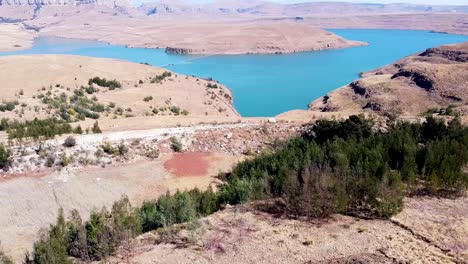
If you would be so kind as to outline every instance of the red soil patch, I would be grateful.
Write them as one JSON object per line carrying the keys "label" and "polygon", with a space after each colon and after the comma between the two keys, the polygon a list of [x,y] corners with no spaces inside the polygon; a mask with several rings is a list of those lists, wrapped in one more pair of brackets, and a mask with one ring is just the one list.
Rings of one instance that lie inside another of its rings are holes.
{"label": "red soil patch", "polygon": [[32,171],[28,171],[19,173],[14,173],[10,174],[0,175],[0,182],[4,182],[18,178],[26,177],[27,178],[40,178],[46,176],[49,172],[50,174],[50,170],[45,169],[45,170]]}
{"label": "red soil patch", "polygon": [[210,159],[211,153],[203,152],[187,152],[185,153],[178,153],[174,154],[172,158],[164,163],[164,168],[172,174],[179,177],[186,176],[202,176],[207,175],[210,163]]}

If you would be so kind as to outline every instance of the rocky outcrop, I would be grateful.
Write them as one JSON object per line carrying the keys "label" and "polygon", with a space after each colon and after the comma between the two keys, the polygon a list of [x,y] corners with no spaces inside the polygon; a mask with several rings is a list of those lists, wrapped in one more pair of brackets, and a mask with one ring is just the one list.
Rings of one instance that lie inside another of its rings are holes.
{"label": "rocky outcrop", "polygon": [[461,46],[466,46],[465,49],[460,50],[458,49],[451,49],[450,46],[441,47],[435,48],[430,48],[425,51],[418,56],[427,57],[441,57],[446,59],[449,60],[457,62],[468,62],[468,51],[467,53],[468,47],[468,43],[463,43],[465,44],[461,44]]}
{"label": "rocky outcrop", "polygon": [[183,55],[192,54],[196,52],[192,49],[186,48],[166,47],[165,52],[169,54]]}
{"label": "rocky outcrop", "polygon": [[392,79],[400,77],[404,77],[409,79],[415,83],[418,86],[428,91],[432,89],[433,87],[434,81],[432,80],[422,72],[407,70],[401,70],[390,78],[392,78]]}

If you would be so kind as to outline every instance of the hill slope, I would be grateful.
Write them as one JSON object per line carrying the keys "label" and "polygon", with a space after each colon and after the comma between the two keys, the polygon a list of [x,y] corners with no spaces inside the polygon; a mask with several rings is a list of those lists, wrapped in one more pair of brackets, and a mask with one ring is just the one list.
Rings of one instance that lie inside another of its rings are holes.
{"label": "hill slope", "polygon": [[468,43],[431,48],[421,53],[407,57],[392,64],[370,72],[362,74],[362,78],[336,90],[312,102],[309,106],[310,110],[328,112],[350,112],[354,113],[371,112],[387,116],[415,117],[432,108],[431,112],[436,112],[436,108],[449,108],[459,112],[462,116],[468,114]]}

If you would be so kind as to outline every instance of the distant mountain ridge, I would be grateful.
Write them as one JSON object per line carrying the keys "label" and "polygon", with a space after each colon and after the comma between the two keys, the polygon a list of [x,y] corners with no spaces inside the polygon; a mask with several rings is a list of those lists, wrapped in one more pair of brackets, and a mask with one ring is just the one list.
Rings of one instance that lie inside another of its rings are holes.
{"label": "distant mountain ridge", "polygon": [[128,6],[128,7],[132,6],[132,0],[0,0],[0,6],[52,6],[59,5],[57,6],[72,5],[76,6],[81,5],[101,5],[111,7]]}
{"label": "distant mountain ridge", "polygon": [[138,9],[145,11],[147,15],[164,14],[228,14],[232,15],[237,14],[243,14],[269,16],[302,16],[326,14],[359,14],[382,13],[399,13],[432,12],[443,12],[468,13],[468,5],[457,6],[445,5],[425,5],[398,3],[394,4],[361,3],[339,2],[309,2],[293,4],[285,4],[263,1],[234,1],[230,0],[220,1],[216,1],[212,3],[200,4],[186,3],[182,1],[161,0],[161,1],[152,2],[141,5]]}
{"label": "distant mountain ridge", "polygon": [[459,6],[443,5],[423,5],[399,3],[395,4],[358,3],[342,2],[310,2],[291,4],[252,0],[253,1],[239,0],[222,0],[201,4],[189,3],[184,1],[174,0],[160,0],[153,2],[148,2],[136,7],[136,0],[0,0],[0,8],[5,7],[14,8],[19,7],[24,8],[42,6],[103,6],[113,8],[117,8],[124,7],[148,16],[167,15],[174,15],[205,16],[209,15],[226,16],[280,17],[302,17],[331,14],[334,15],[377,14],[412,13],[468,13],[468,5]]}

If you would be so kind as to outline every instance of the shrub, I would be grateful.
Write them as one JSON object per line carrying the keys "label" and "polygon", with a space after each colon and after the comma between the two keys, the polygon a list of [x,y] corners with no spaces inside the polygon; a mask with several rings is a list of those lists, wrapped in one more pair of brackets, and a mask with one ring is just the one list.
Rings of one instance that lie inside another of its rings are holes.
{"label": "shrub", "polygon": [[208,83],[207,86],[207,88],[216,89],[219,87],[217,86],[219,85],[215,84]]}
{"label": "shrub", "polygon": [[68,166],[70,164],[74,161],[74,157],[72,155],[68,156],[67,154],[63,153],[61,156],[61,165],[64,167]]}
{"label": "shrub", "polygon": [[123,142],[121,142],[118,146],[118,151],[119,155],[123,156],[124,155],[128,153],[129,151],[129,149],[127,145]]}
{"label": "shrub", "polygon": [[77,134],[81,134],[79,135],[83,134],[83,131],[81,126],[79,124],[73,131],[73,133]]}
{"label": "shrub", "polygon": [[143,100],[144,102],[148,102],[154,99],[153,98],[152,96],[147,96],[146,97],[145,96]]}
{"label": "shrub", "polygon": [[45,165],[47,167],[53,167],[55,163],[55,156],[51,155],[53,154],[48,154],[50,155],[47,155]]}
{"label": "shrub", "polygon": [[114,149],[110,142],[106,142],[102,147],[103,151],[108,154],[112,154],[114,153]]}
{"label": "shrub", "polygon": [[102,133],[102,131],[99,126],[98,121],[97,121],[93,124],[92,131],[95,135],[96,134]]}
{"label": "shrub", "polygon": [[96,77],[89,79],[88,84],[89,85],[96,84],[102,87],[107,87],[111,90],[113,90],[116,88],[120,88],[122,87],[121,83],[114,79],[115,80],[106,80],[105,78]]}
{"label": "shrub", "polygon": [[170,142],[171,140],[171,148],[176,152],[182,152],[183,150],[183,145],[181,141],[177,138],[175,137],[171,137]]}
{"label": "shrub", "polygon": [[0,111],[2,112],[9,111],[13,111],[18,104],[19,106],[19,102],[17,101],[8,101],[10,102],[5,102],[2,104],[0,104]]}
{"label": "shrub", "polygon": [[11,161],[11,152],[4,144],[0,144],[0,169],[2,169],[9,165],[9,164]]}
{"label": "shrub", "polygon": [[173,76],[172,75],[172,73],[167,71],[164,72],[160,75],[158,75],[152,78],[150,82],[153,83],[158,83],[162,82],[165,78]]}
{"label": "shrub", "polygon": [[35,120],[21,122],[16,120],[12,122],[8,123],[8,129],[7,131],[9,139],[17,139],[21,140],[25,138],[32,138],[36,140],[43,138],[52,138],[56,135],[60,135],[70,133],[72,132],[72,128],[68,123],[50,118],[48,119],[40,120],[36,118]]}
{"label": "shrub", "polygon": [[0,122],[0,131],[6,131],[9,127],[9,120],[6,118],[2,118]]}
{"label": "shrub", "polygon": [[64,144],[64,146],[67,147],[72,147],[76,145],[76,139],[74,137],[70,136],[69,136],[65,139]]}
{"label": "shrub", "polygon": [[170,111],[176,115],[180,115],[181,110],[180,108],[175,106],[171,106],[170,109]]}
{"label": "shrub", "polygon": [[84,88],[86,92],[86,93],[91,94],[96,93],[97,91],[96,87],[95,89],[94,86],[90,85],[88,86],[85,88]]}

